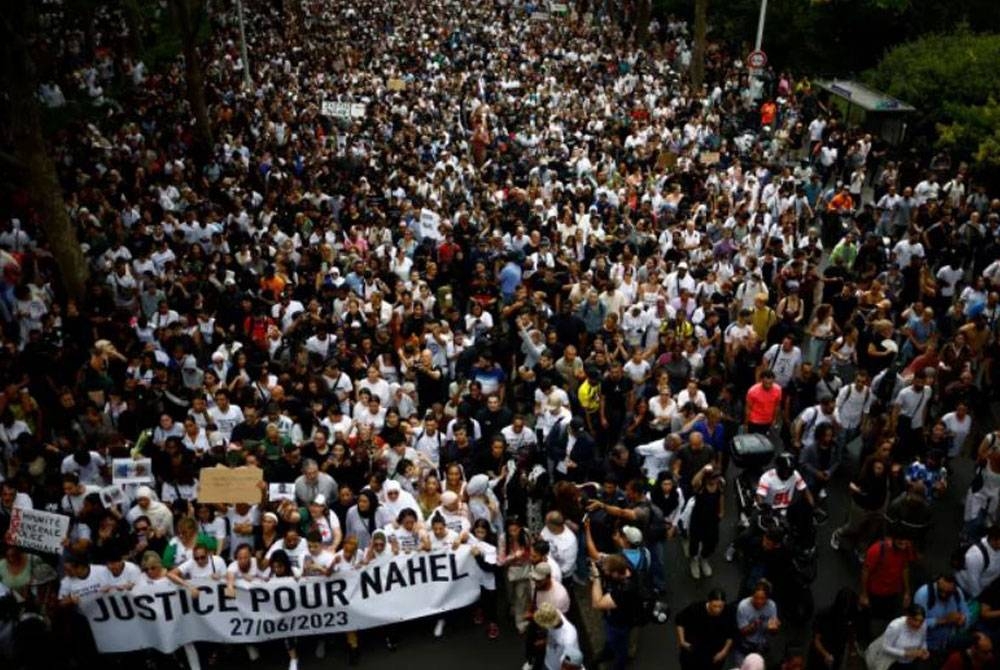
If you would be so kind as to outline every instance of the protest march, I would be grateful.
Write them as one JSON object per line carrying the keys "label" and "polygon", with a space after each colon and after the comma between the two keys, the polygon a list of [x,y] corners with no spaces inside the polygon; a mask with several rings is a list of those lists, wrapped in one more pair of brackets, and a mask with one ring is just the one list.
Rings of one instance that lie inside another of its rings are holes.
{"label": "protest march", "polygon": [[[24,35],[9,35],[9,52],[31,66],[4,81],[11,91],[0,166],[31,152],[22,172],[50,194],[12,180],[0,199],[0,663],[5,668],[301,668],[399,659],[417,668],[460,661],[449,645],[413,652],[421,640],[474,640],[478,666],[531,670],[667,667],[694,670],[837,668],[988,669],[1000,636],[1000,385],[993,378],[1000,342],[1000,200],[966,163],[850,111],[832,88],[703,31],[647,2],[246,0],[91,3],[49,0],[29,9]],[[902,112],[905,103],[857,85],[851,105],[876,97],[886,113]]]}

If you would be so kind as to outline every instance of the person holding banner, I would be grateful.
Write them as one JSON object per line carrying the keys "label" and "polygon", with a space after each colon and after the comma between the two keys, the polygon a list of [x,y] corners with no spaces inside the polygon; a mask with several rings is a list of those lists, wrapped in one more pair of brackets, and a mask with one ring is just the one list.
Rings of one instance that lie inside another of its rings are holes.
{"label": "person holding banner", "polygon": [[[267,581],[268,571],[261,569],[257,559],[253,554],[251,546],[245,543],[238,545],[234,553],[234,559],[226,569],[226,597],[236,598],[236,587],[237,583],[244,585]],[[246,648],[249,659],[254,662],[259,658],[260,654],[256,644],[247,644]]]}
{"label": "person holding banner", "polygon": [[[177,585],[187,590],[192,598],[200,597],[200,591],[185,581],[183,577],[167,571],[159,555],[151,551],[147,551],[143,556],[141,566],[144,575],[133,588],[133,592],[154,594],[173,591]],[[185,657],[191,670],[201,670],[200,659],[194,643],[185,643],[183,647]]]}
{"label": "person holding banner", "polygon": [[[456,550],[463,541],[463,537],[448,527],[444,518],[440,512],[436,512],[431,519],[431,532],[424,535],[420,550],[431,552],[448,552]],[[446,622],[445,617],[441,617],[436,620],[434,631],[434,638],[442,638]]]}

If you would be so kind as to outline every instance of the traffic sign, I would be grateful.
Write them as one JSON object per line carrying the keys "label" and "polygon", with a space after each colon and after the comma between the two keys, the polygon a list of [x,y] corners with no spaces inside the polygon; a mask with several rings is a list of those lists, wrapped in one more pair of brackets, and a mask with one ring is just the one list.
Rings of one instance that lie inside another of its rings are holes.
{"label": "traffic sign", "polygon": [[767,64],[767,57],[764,51],[760,50],[755,50],[750,53],[747,58],[748,66],[754,69],[763,69]]}

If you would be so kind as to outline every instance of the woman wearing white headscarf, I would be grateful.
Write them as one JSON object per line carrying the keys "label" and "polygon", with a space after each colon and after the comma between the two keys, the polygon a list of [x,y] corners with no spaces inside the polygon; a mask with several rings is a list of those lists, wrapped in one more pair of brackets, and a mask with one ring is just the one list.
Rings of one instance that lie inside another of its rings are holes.
{"label": "woman wearing white headscarf", "polygon": [[152,531],[159,537],[171,538],[173,534],[173,516],[168,506],[158,500],[152,489],[147,486],[140,486],[136,491],[135,499],[137,503],[128,511],[127,520],[131,526],[139,516],[145,516],[149,518]]}
{"label": "woman wearing white headscarf", "polygon": [[490,481],[487,475],[479,474],[472,477],[466,485],[466,492],[468,499],[468,508],[472,523],[482,518],[488,522],[495,533],[500,534],[503,529],[503,522],[501,514],[499,501],[490,486]]}
{"label": "woman wearing white headscarf", "polygon": [[403,509],[412,509],[416,513],[419,523],[422,524],[424,520],[418,503],[413,495],[407,491],[403,490],[399,482],[395,480],[387,480],[383,486],[383,490],[385,498],[381,502],[380,509],[390,518],[395,519]]}

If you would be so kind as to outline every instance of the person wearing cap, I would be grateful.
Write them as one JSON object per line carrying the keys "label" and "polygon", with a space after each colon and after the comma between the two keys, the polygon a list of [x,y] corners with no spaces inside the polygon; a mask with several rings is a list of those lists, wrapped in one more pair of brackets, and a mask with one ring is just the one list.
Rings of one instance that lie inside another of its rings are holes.
{"label": "person wearing cap", "polygon": [[632,572],[627,559],[620,555],[610,555],[603,558],[600,565],[592,561],[590,576],[591,606],[602,613],[605,636],[605,646],[596,659],[598,663],[610,661],[613,670],[622,670],[627,666],[629,659],[629,639],[631,630],[638,620],[641,604],[638,590],[632,579]]}
{"label": "person wearing cap", "polygon": [[[564,666],[564,660],[569,658],[572,662],[582,658],[577,628],[555,607],[549,603],[543,603],[534,614],[533,621],[546,634],[544,645],[544,670],[562,670]],[[529,664],[525,663],[524,670],[529,670]]]}

